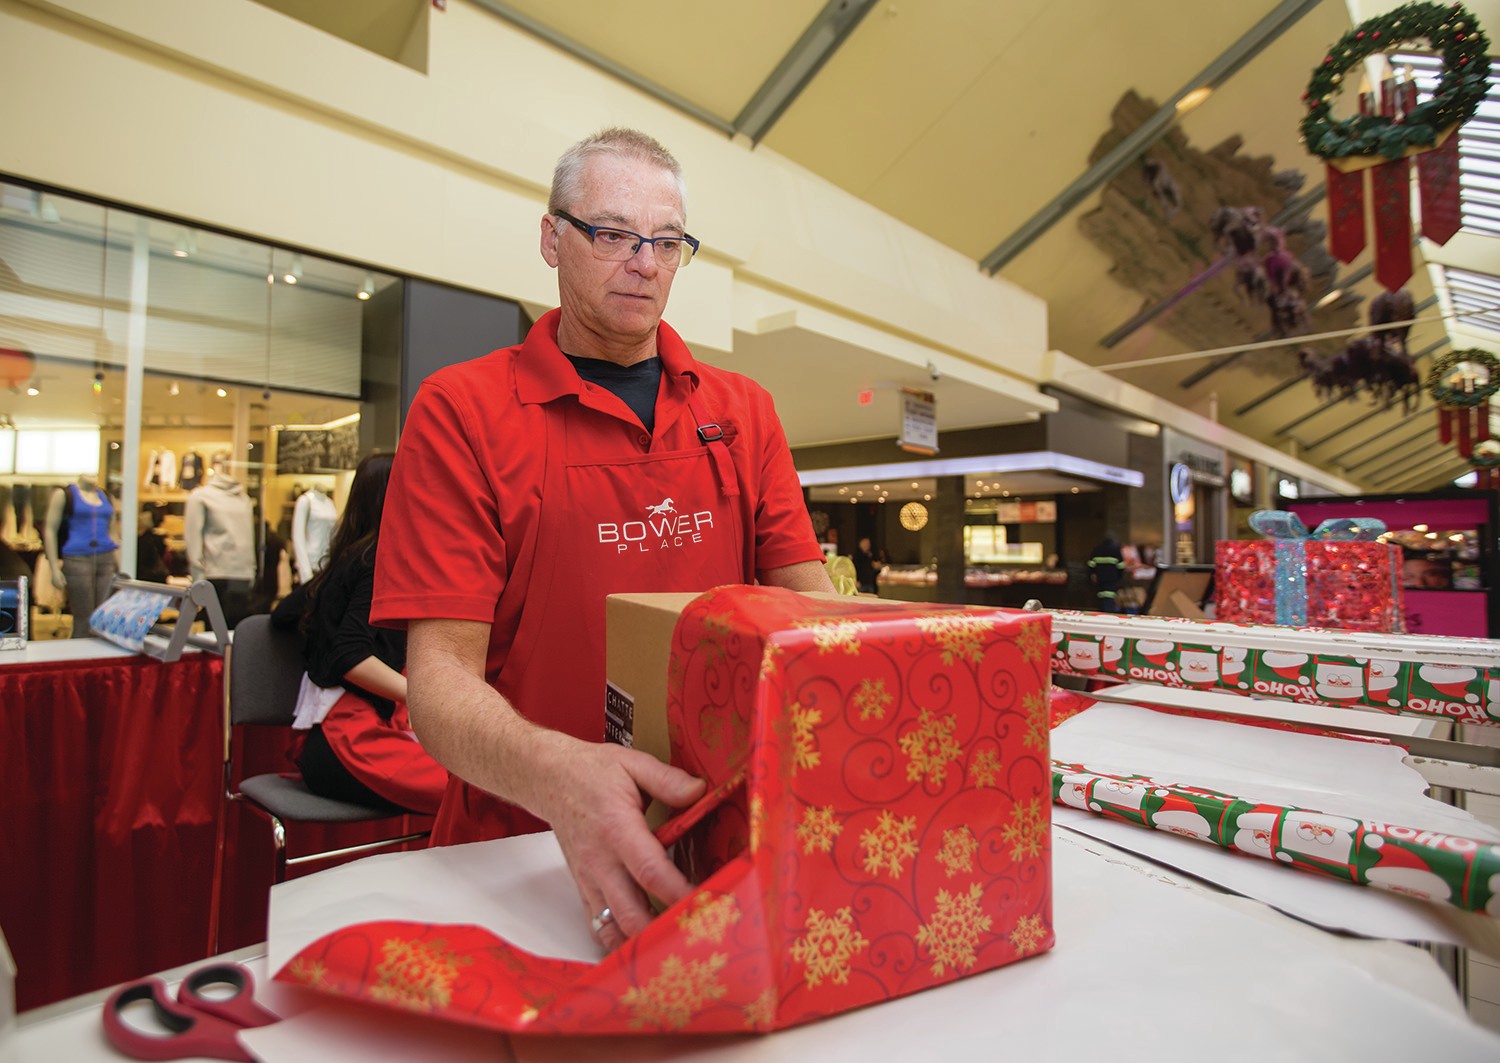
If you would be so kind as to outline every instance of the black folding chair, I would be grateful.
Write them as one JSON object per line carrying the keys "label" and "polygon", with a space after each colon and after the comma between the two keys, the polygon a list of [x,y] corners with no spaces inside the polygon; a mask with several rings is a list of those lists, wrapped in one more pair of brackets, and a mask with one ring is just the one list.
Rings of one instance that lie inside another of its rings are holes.
{"label": "black folding chair", "polygon": [[236,729],[249,726],[291,726],[305,665],[301,635],[272,627],[269,615],[253,615],[237,624],[225,665],[225,711],[224,782],[227,805],[219,820],[211,905],[209,955],[217,955],[228,811],[239,802],[267,821],[271,827],[275,854],[274,882],[284,882],[288,866],[324,861],[427,838],[425,831],[289,858],[286,852],[286,824],[293,823],[337,824],[399,819],[405,814],[317,795],[309,790],[300,777],[269,773],[244,778],[236,791],[230,779]]}

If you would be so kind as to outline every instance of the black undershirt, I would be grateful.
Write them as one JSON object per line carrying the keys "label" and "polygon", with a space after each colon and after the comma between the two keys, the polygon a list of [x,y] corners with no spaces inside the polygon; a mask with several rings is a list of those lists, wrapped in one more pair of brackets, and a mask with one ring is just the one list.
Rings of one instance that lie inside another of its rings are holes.
{"label": "black undershirt", "polygon": [[621,366],[613,362],[601,359],[565,355],[583,380],[604,388],[618,397],[636,414],[648,434],[654,431],[654,411],[662,370],[660,358],[654,356],[629,366]]}

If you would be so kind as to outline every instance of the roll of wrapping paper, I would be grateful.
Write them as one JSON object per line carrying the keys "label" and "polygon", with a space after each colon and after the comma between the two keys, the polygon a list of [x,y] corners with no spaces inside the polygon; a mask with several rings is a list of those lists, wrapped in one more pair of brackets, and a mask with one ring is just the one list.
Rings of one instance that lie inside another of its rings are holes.
{"label": "roll of wrapping paper", "polygon": [[1052,761],[1053,801],[1109,818],[1166,831],[1317,874],[1444,903],[1465,910],[1500,916],[1500,845],[1442,833],[1244,799],[1237,796],[1180,784],[1162,785],[1145,776],[1101,773],[1081,765]]}

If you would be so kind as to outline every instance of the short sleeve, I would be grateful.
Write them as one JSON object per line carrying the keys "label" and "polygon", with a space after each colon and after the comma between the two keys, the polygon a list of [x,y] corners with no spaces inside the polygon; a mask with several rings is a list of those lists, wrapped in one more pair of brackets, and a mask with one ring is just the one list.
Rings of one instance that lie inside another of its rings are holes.
{"label": "short sleeve", "polygon": [[439,618],[491,622],[506,578],[506,546],[499,527],[497,496],[480,456],[470,410],[439,382],[430,380],[423,384],[409,411],[395,457],[382,517],[371,622],[385,626],[404,627],[407,620]]}
{"label": "short sleeve", "polygon": [[756,542],[755,567],[758,572],[808,561],[822,561],[823,555],[818,544],[783,429],[769,395],[761,391],[761,402],[756,405],[757,433],[761,442],[760,488],[754,518]]}

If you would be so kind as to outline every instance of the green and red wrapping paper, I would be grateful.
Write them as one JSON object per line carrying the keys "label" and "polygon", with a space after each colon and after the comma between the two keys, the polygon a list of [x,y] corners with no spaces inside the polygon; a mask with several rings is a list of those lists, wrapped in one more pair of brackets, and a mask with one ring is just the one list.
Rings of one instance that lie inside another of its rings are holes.
{"label": "green and red wrapping paper", "polygon": [[1051,780],[1055,802],[1137,825],[1172,832],[1249,856],[1271,860],[1306,871],[1500,917],[1500,845],[1457,836],[1254,801],[1180,783],[1162,784],[1142,775],[1098,773],[1082,765],[1054,762]]}
{"label": "green and red wrapping paper", "polygon": [[1376,520],[1329,520],[1309,532],[1292,512],[1258,511],[1251,516],[1252,527],[1269,537],[1263,541],[1219,541],[1215,549],[1216,618],[1227,622],[1276,624],[1380,632],[1405,631],[1404,604],[1401,581],[1402,557],[1401,547],[1374,541],[1386,528]]}
{"label": "green and red wrapping paper", "polygon": [[811,598],[775,588],[724,587],[695,599],[681,615],[673,635],[667,707],[674,763],[709,781],[710,796],[659,832],[695,874],[696,890],[597,965],[537,957],[480,928],[403,923],[365,924],[338,930],[305,949],[276,976],[338,995],[505,1031],[585,1034],[770,1031],[918,991],[1038,954],[1052,946],[1050,831],[1049,616],[957,607],[877,604],[855,599]]}
{"label": "green and red wrapping paper", "polygon": [[1183,689],[1219,690],[1277,700],[1374,709],[1395,714],[1445,718],[1472,724],[1500,725],[1500,644],[1492,640],[1290,628],[1151,617],[1130,617],[1060,611],[1053,613],[1053,672],[1120,682],[1140,682]]}

